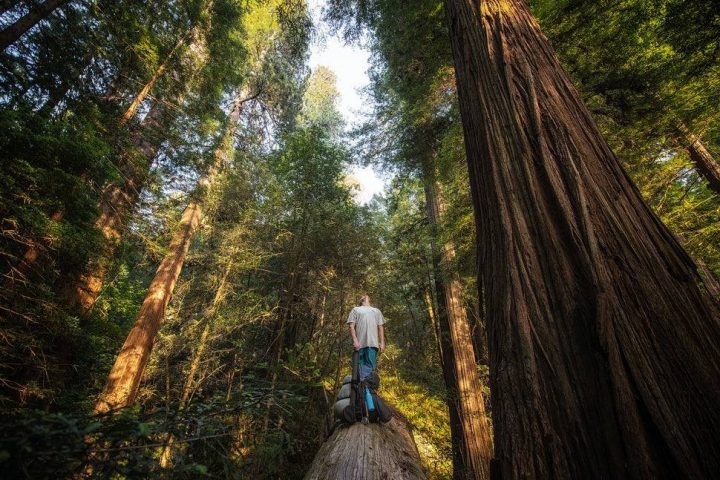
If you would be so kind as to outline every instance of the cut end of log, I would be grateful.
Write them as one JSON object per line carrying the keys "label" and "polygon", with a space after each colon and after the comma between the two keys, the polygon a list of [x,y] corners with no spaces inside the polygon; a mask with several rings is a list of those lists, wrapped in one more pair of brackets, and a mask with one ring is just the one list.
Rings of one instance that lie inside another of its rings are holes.
{"label": "cut end of log", "polygon": [[410,423],[393,409],[393,419],[386,424],[371,424],[365,425],[358,423],[348,426],[339,426],[319,450],[304,480],[423,480],[427,478],[421,464],[419,453],[412,434]]}

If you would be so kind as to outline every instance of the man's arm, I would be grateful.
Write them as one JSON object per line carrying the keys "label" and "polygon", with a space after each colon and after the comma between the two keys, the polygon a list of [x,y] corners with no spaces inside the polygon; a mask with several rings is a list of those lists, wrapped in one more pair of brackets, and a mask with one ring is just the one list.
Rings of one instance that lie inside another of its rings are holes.
{"label": "man's arm", "polygon": [[360,346],[360,343],[357,337],[356,332],[355,323],[349,323],[350,333],[352,338],[353,346],[354,350],[359,350]]}
{"label": "man's arm", "polygon": [[380,348],[379,346],[380,352],[384,352],[385,348],[385,342],[384,325],[379,325],[378,328],[379,332]]}

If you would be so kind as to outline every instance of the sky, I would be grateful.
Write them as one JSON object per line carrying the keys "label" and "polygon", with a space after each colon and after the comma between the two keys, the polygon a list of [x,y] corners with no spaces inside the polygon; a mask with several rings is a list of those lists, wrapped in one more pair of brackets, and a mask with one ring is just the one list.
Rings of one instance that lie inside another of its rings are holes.
{"label": "sky", "polygon": [[[318,40],[311,45],[310,56],[310,66],[313,70],[320,65],[326,66],[337,75],[337,87],[340,94],[338,109],[345,119],[348,127],[358,123],[363,112],[367,113],[367,102],[363,101],[360,90],[369,84],[368,72],[370,52],[355,45],[347,45],[337,34],[330,34],[327,26],[321,21],[321,10],[324,4],[324,0],[309,0],[313,20],[319,31]],[[354,199],[361,204],[368,203],[374,194],[383,192],[385,181],[370,167],[363,167],[355,166],[348,174],[348,180],[359,185],[359,190]]]}

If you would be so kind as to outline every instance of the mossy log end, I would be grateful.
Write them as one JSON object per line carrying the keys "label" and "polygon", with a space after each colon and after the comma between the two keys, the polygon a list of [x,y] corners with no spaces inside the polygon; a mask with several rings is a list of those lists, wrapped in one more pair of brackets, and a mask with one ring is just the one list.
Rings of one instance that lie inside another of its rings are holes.
{"label": "mossy log end", "polygon": [[419,453],[412,434],[409,422],[393,409],[393,419],[386,424],[374,424],[364,425],[359,423],[349,426],[338,427],[319,450],[304,480],[423,480],[427,478],[420,461]]}

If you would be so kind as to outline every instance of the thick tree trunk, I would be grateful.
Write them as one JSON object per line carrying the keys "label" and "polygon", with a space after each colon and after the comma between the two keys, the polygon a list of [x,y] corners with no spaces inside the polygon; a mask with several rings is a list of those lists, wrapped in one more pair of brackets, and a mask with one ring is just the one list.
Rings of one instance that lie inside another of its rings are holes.
{"label": "thick tree trunk", "polygon": [[[452,268],[455,252],[453,242],[447,241],[439,250],[433,241],[435,276],[438,307],[438,321],[444,357],[443,368],[449,399],[448,405],[451,411],[455,410],[461,429],[462,462],[454,465],[456,478],[482,480],[490,477],[489,467],[493,454],[490,426],[486,416],[480,378],[477,368],[469,323],[462,301],[461,287],[457,273]],[[441,194],[432,174],[427,174],[425,180],[425,192],[429,223],[435,231],[436,238],[443,209]]]}
{"label": "thick tree trunk", "polygon": [[215,151],[213,164],[210,169],[198,182],[197,192],[182,214],[179,229],[172,240],[168,254],[163,260],[157,270],[136,320],[109,374],[106,386],[95,406],[95,413],[103,413],[125,407],[134,402],[144,369],[149,359],[155,337],[161,325],[166,307],[171,297],[177,280],[180,274],[192,239],[202,219],[202,199],[206,190],[211,187],[219,169],[231,150],[242,103],[237,101],[228,120],[228,127],[219,146]]}
{"label": "thick tree trunk", "polygon": [[357,423],[347,427],[338,427],[317,453],[311,466],[304,480],[416,480],[427,479],[422,468],[418,450],[414,440],[409,422],[394,411],[393,419],[387,424],[373,424],[365,425]]}
{"label": "thick tree trunk", "polygon": [[[46,1],[30,9],[28,13],[0,32],[0,50],[4,50],[16,41],[26,32],[50,14],[57,8],[67,2],[67,0],[46,0]],[[11,3],[18,3],[16,2],[8,2]]]}
{"label": "thick tree trunk", "polygon": [[479,255],[489,341],[496,466],[503,478],[714,478],[720,474],[720,381],[720,314],[700,285],[695,265],[670,233],[645,204],[600,133],[523,0],[445,0],[453,54],[477,226]]}
{"label": "thick tree trunk", "polygon": [[694,134],[683,124],[679,124],[678,129],[682,135],[687,145],[686,147],[689,153],[691,159],[695,165],[697,170],[707,182],[709,187],[716,193],[720,194],[720,166],[709,151],[702,142],[699,137]]}

